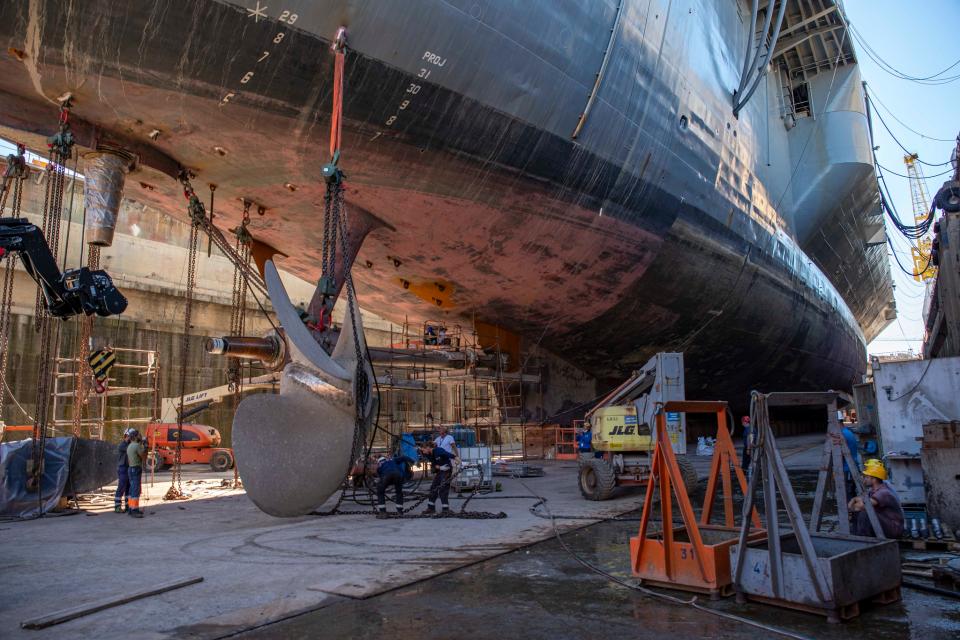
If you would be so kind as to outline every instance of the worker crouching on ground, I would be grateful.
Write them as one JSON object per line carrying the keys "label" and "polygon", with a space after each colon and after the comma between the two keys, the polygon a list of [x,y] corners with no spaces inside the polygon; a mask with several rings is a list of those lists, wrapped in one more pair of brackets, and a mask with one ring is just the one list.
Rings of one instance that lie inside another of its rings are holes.
{"label": "worker crouching on ground", "polygon": [[436,514],[436,501],[439,496],[441,504],[441,510],[440,515],[447,515],[449,511],[449,492],[452,479],[452,467],[456,456],[445,449],[431,443],[421,447],[420,451],[422,458],[431,464],[435,475],[429,491],[426,514]]}
{"label": "worker crouching on ground", "polygon": [[127,512],[129,508],[126,502],[128,498],[130,484],[128,470],[129,468],[127,451],[131,438],[132,429],[127,429],[124,433],[121,441],[118,445],[117,451],[118,459],[118,467],[117,471],[118,479],[118,484],[115,496],[115,513],[122,513]]}
{"label": "worker crouching on ground", "polygon": [[[874,459],[865,460],[863,472],[864,481],[867,486],[867,498],[871,501],[884,536],[891,539],[899,538],[903,534],[904,524],[904,516],[897,496],[885,482],[887,473],[881,461]],[[851,530],[852,535],[867,536],[875,536],[868,517],[862,497],[857,496],[849,501],[849,508],[853,513],[853,520]]]}
{"label": "worker crouching on ground", "polygon": [[386,505],[386,491],[389,486],[394,486],[395,498],[396,517],[402,517],[404,500],[403,483],[413,477],[411,467],[415,462],[408,457],[398,454],[390,458],[380,457],[378,461],[377,472],[378,477],[377,494],[377,518],[387,518]]}
{"label": "worker crouching on ground", "polygon": [[127,448],[129,487],[128,501],[129,507],[128,515],[138,518],[145,517],[139,506],[139,500],[141,492],[143,463],[146,457],[146,450],[143,444],[141,435],[135,430],[131,430],[130,442]]}

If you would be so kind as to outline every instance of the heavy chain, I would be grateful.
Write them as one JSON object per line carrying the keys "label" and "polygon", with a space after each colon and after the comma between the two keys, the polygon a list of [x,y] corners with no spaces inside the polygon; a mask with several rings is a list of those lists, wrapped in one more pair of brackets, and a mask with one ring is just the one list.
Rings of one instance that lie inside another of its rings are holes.
{"label": "heavy chain", "polygon": [[[428,514],[424,513],[416,514],[410,513],[422,505],[429,497],[429,493],[424,493],[411,505],[405,506],[403,510],[403,518],[446,518],[469,519],[502,519],[508,517],[505,512],[466,511],[466,507],[469,502],[476,494],[480,487],[477,487],[461,507],[459,511],[439,512],[435,514]],[[373,492],[368,485],[368,491],[371,497],[371,509],[362,511],[356,510],[341,511],[339,507],[343,500],[345,491],[341,495],[337,503],[336,507],[326,512],[314,511],[312,515],[324,516],[339,515],[375,515],[377,511],[373,499]],[[462,467],[450,475],[445,482],[445,486],[450,486],[455,478],[466,468]],[[359,503],[354,494],[354,501]]]}
{"label": "heavy chain", "polygon": [[[12,298],[15,275],[16,254],[10,253],[5,256],[3,283],[0,293],[0,384],[0,421],[3,421],[3,412],[8,386],[6,379],[9,339],[11,330]],[[6,156],[7,166],[0,189],[0,215],[4,214],[9,195],[13,196],[10,213],[10,217],[20,217],[23,184],[27,175],[24,146],[17,144],[17,153]]]}
{"label": "heavy chain", "polygon": [[206,214],[205,208],[191,185],[189,172],[182,170],[178,178],[184,189],[184,193],[189,202],[188,211],[192,223],[198,226],[229,261],[238,269],[249,286],[257,293],[263,296],[267,296],[267,288],[262,278],[253,264],[245,259],[239,254],[220,230],[213,224]]}
{"label": "heavy chain", "polygon": [[184,186],[184,194],[188,201],[188,210],[191,220],[189,243],[188,247],[187,282],[185,295],[184,324],[181,340],[180,361],[180,402],[177,418],[177,437],[174,452],[174,460],[171,485],[164,497],[164,500],[186,499],[182,487],[183,406],[187,390],[187,372],[190,349],[190,333],[192,317],[192,308],[196,278],[197,257],[199,245],[199,233],[206,216],[201,202],[182,173],[181,182]]}
{"label": "heavy chain", "polygon": [[[70,102],[68,98],[61,106],[57,133],[48,139],[49,154],[46,170],[46,180],[42,221],[42,232],[47,241],[54,261],[58,259],[65,178],[65,169],[68,159],[72,156],[74,140],[69,123]],[[49,317],[39,287],[35,302],[35,331],[39,333],[42,329],[41,324]]]}
{"label": "heavy chain", "polygon": [[[88,368],[88,361],[90,354],[90,344],[93,326],[93,316],[85,316],[80,319],[80,336],[78,341],[76,358],[77,366],[74,393],[73,416],[73,432],[75,436],[81,436],[83,414],[88,402],[91,387],[90,382],[90,372]],[[91,271],[99,269],[100,248],[89,244],[88,251],[87,266]]]}
{"label": "heavy chain", "polygon": [[[344,286],[347,291],[347,301],[354,345],[356,362],[355,379],[355,395],[356,425],[355,429],[353,457],[355,460],[363,448],[366,441],[366,427],[363,412],[365,406],[368,402],[371,390],[371,382],[368,378],[366,367],[366,358],[361,346],[360,336],[363,329],[356,311],[356,295],[351,271],[347,270],[344,275]],[[338,222],[338,231],[341,247],[346,251],[346,217],[343,204],[343,186],[341,180],[328,187],[328,191],[333,190],[333,206],[335,210],[335,218]],[[335,264],[335,253],[331,260]]]}
{"label": "heavy chain", "polygon": [[12,298],[15,270],[15,255],[9,255],[4,266],[3,288],[0,294],[0,382],[2,386],[0,390],[0,421],[2,421],[4,407],[8,386],[6,378],[9,340],[11,330]]}
{"label": "heavy chain", "polygon": [[[239,336],[245,333],[248,281],[239,267],[235,266],[234,274],[230,334]],[[236,238],[235,252],[245,265],[250,265],[251,257],[252,237],[248,229],[250,221],[250,210],[252,202],[244,200],[244,205],[241,225],[235,230]],[[243,390],[242,360],[236,358],[230,358],[228,362],[228,382],[233,385],[235,406],[239,404]],[[237,465],[234,459],[233,469],[234,477],[233,488],[240,488],[241,484]]]}
{"label": "heavy chain", "polygon": [[[243,335],[245,328],[245,315],[248,284],[243,272],[239,267],[235,265],[231,313],[231,335]],[[244,206],[241,225],[235,231],[236,238],[235,253],[243,264],[249,266],[251,258],[252,237],[248,229],[250,221],[250,208],[252,204],[250,201],[244,201]]]}
{"label": "heavy chain", "polygon": [[[33,435],[34,440],[31,484],[37,489],[38,506],[41,513],[43,508],[42,481],[51,391],[53,361],[59,351],[60,323],[54,324],[41,300],[41,294],[38,287],[36,303],[35,329],[40,335],[40,350],[38,368],[38,377]],[[47,240],[54,262],[58,257],[65,177],[65,166],[73,151],[74,141],[69,122],[69,99],[61,104],[58,132],[48,139],[49,155],[46,169],[47,175],[44,203],[42,233]]]}
{"label": "heavy chain", "polygon": [[[332,314],[333,298],[335,290],[336,241],[339,235],[341,249],[346,249],[346,221],[342,175],[338,172],[337,179],[327,181],[327,186],[324,202],[324,218],[325,222],[322,264],[322,273],[319,285],[324,295],[323,314]],[[356,463],[363,455],[367,440],[366,417],[363,412],[368,402],[371,390],[371,382],[368,377],[365,364],[366,360],[360,341],[361,324],[356,314],[355,302],[356,296],[350,271],[346,270],[344,276],[344,286],[347,292],[347,301],[354,345],[356,362],[354,390],[355,424],[351,451],[345,471],[345,477],[349,478]],[[330,515],[338,513],[345,494],[344,490],[331,510],[324,512],[315,512],[319,515]],[[327,229],[328,220],[330,225],[336,224],[334,228]],[[321,324],[326,325],[326,320],[321,320]],[[362,462],[366,464],[365,455]]]}

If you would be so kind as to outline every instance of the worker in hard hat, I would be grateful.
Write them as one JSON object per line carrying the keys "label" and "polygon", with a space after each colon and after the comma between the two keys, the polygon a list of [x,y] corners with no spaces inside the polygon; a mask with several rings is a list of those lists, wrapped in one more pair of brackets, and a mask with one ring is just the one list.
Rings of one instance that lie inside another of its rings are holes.
{"label": "worker in hard hat", "polygon": [[[904,517],[899,500],[894,491],[886,483],[887,473],[882,462],[876,459],[869,459],[865,461],[862,474],[867,490],[866,496],[872,504],[884,536],[894,539],[902,535],[904,527]],[[875,536],[867,514],[863,497],[857,496],[850,500],[848,506],[853,514],[851,534],[861,536]]]}
{"label": "worker in hard hat", "polygon": [[386,509],[386,491],[389,486],[394,487],[395,497],[395,517],[402,517],[404,504],[403,483],[413,477],[411,467],[415,462],[410,458],[401,454],[397,454],[390,457],[381,456],[377,462],[377,474],[378,478],[377,491],[377,518],[384,518],[388,517]]}
{"label": "worker in hard hat", "polygon": [[125,431],[117,449],[118,461],[118,467],[117,471],[118,479],[118,484],[115,496],[115,513],[122,513],[127,512],[128,508],[127,501],[130,487],[128,469],[129,469],[127,451],[130,441],[131,433],[136,431],[132,428]]}
{"label": "worker in hard hat", "polygon": [[130,442],[127,448],[128,470],[130,485],[128,499],[129,508],[128,515],[137,518],[143,518],[144,514],[139,507],[139,500],[141,492],[142,471],[146,457],[146,449],[142,442],[142,436],[134,428],[130,436]]}

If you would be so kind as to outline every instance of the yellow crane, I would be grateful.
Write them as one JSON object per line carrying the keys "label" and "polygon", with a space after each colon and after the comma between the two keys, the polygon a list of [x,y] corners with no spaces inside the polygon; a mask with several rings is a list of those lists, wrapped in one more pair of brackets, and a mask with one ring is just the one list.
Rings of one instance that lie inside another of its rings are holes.
{"label": "yellow crane", "polygon": [[[903,159],[906,169],[906,174],[909,180],[913,213],[916,225],[926,220],[930,209],[930,201],[921,167],[919,163],[917,154],[904,155]],[[916,241],[915,245],[910,248],[913,262],[914,279],[920,282],[930,283],[936,279],[937,270],[930,259],[932,244],[932,225],[931,230]]]}

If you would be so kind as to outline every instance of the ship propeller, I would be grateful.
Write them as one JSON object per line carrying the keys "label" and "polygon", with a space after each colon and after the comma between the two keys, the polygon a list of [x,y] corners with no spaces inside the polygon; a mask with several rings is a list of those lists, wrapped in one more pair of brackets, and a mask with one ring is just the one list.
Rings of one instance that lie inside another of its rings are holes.
{"label": "ship propeller", "polygon": [[[344,483],[374,411],[376,400],[368,390],[374,375],[368,360],[359,309],[354,295],[348,295],[348,316],[331,355],[327,353],[313,337],[290,300],[272,261],[266,261],[264,278],[273,308],[285,334],[290,361],[282,371],[278,394],[257,394],[246,397],[238,406],[233,421],[233,445],[238,469],[248,496],[263,512],[280,517],[305,515],[317,509]],[[356,326],[348,320],[356,317]]]}

